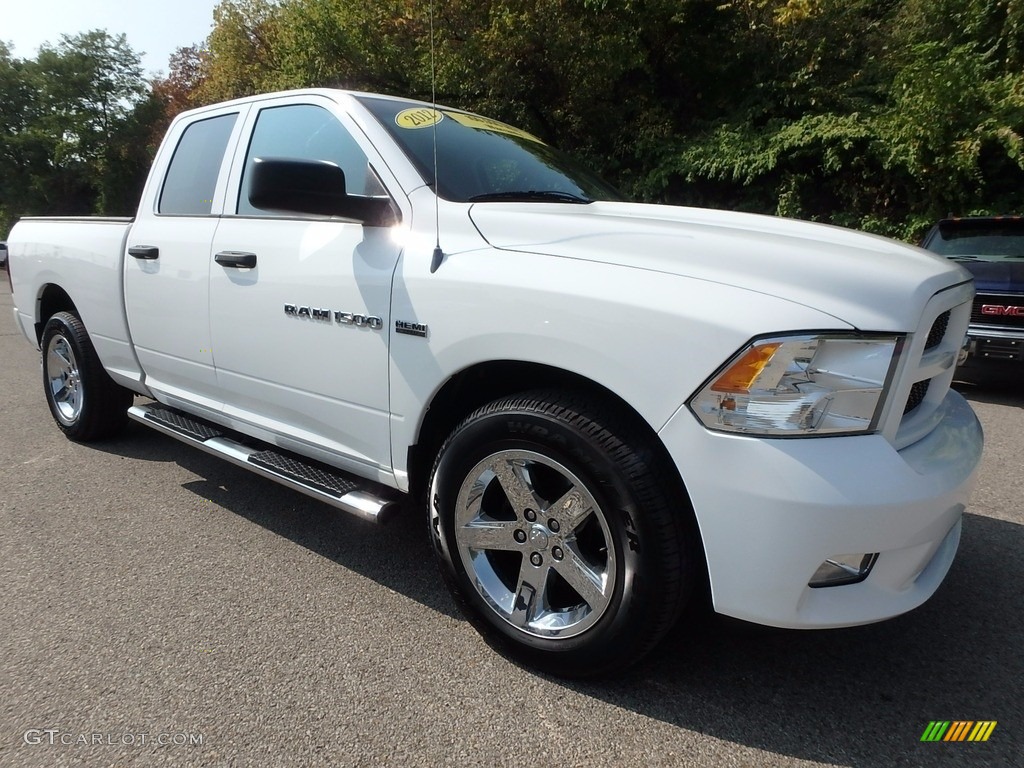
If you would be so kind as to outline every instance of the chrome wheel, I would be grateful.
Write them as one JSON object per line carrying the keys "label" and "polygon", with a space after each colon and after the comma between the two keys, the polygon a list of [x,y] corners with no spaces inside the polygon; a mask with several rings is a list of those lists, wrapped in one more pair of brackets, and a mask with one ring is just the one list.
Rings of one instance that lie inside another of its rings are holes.
{"label": "chrome wheel", "polygon": [[46,353],[46,379],[50,396],[55,407],[55,414],[62,423],[68,426],[75,424],[82,412],[83,399],[82,382],[78,364],[71,346],[63,334],[55,334],[50,338]]}
{"label": "chrome wheel", "polygon": [[559,676],[579,677],[623,669],[647,653],[675,623],[690,590],[691,562],[680,514],[692,513],[671,477],[674,470],[644,426],[604,396],[584,391],[538,390],[511,395],[481,406],[463,419],[440,446],[427,488],[432,542],[442,574],[460,610],[491,646],[510,657]]}
{"label": "chrome wheel", "polygon": [[616,578],[616,560],[612,537],[604,512],[582,481],[565,466],[548,456],[525,450],[503,450],[488,456],[474,466],[462,484],[456,500],[454,537],[461,561],[475,589],[489,607],[508,624],[534,637],[554,639],[579,635],[594,625],[608,609]]}

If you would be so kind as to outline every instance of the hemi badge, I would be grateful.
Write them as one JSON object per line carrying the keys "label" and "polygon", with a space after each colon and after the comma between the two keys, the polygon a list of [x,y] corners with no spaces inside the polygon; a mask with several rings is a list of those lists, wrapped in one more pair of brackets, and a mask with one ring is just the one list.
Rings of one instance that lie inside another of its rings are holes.
{"label": "hemi badge", "polygon": [[428,332],[428,325],[405,321],[395,320],[395,329],[397,333],[427,338]]}

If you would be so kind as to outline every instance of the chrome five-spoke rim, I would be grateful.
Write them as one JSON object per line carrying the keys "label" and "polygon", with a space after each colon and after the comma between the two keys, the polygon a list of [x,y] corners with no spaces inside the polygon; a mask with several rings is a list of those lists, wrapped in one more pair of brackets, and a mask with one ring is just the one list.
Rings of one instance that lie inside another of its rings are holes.
{"label": "chrome five-spoke rim", "polygon": [[523,632],[542,638],[564,638],[578,635],[596,623],[607,608],[615,585],[616,557],[606,517],[588,489],[569,469],[549,457],[530,451],[508,450],[494,453],[477,464],[464,480],[457,499],[455,536],[460,558],[477,592],[497,615]]}
{"label": "chrome five-spoke rim", "polygon": [[69,426],[73,424],[81,413],[83,397],[81,381],[78,366],[71,346],[63,335],[57,334],[51,338],[48,346],[46,371],[47,383],[56,411],[58,419],[64,424]]}

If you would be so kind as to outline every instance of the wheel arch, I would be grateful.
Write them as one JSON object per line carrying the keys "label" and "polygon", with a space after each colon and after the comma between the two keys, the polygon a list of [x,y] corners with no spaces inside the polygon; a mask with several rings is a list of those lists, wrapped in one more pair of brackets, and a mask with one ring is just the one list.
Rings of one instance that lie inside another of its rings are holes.
{"label": "wheel arch", "polygon": [[[692,504],[684,482],[674,461],[656,431],[644,417],[618,394],[597,382],[574,372],[541,363],[510,360],[493,360],[472,365],[451,376],[440,388],[429,402],[413,445],[409,449],[408,464],[410,491],[414,498],[426,499],[426,489],[434,459],[443,442],[462,419],[481,406],[503,397],[530,390],[549,389],[589,392],[614,407],[640,431],[653,449],[661,453],[664,464],[672,474],[671,481],[686,504],[687,510],[692,510]],[[695,515],[686,514],[697,538],[697,549],[703,561],[703,546]],[[706,563],[700,564],[706,574]]]}
{"label": "wheel arch", "polygon": [[409,493],[413,498],[425,503],[429,478],[435,457],[447,437],[464,418],[481,406],[506,396],[530,390],[557,389],[591,393],[615,408],[641,432],[652,449],[660,453],[664,465],[671,474],[670,480],[685,506],[680,515],[681,522],[687,529],[694,543],[692,554],[697,559],[695,571],[704,582],[695,588],[695,598],[702,594],[704,603],[710,605],[710,583],[702,536],[687,488],[676,464],[656,431],[642,415],[618,394],[597,382],[574,372],[541,363],[511,360],[495,360],[472,365],[451,376],[438,390],[428,404],[414,443],[408,450]]}
{"label": "wheel arch", "polygon": [[437,391],[427,405],[416,436],[415,444],[409,448],[408,466],[411,492],[417,495],[424,491],[435,455],[446,438],[462,419],[478,408],[499,398],[532,389],[553,389],[588,390],[614,401],[642,423],[642,418],[628,403],[600,384],[573,372],[540,363],[510,360],[493,360],[474,364],[452,375]]}
{"label": "wheel arch", "polygon": [[36,300],[36,309],[34,326],[37,343],[41,343],[43,331],[48,320],[55,314],[62,311],[72,312],[77,315],[79,314],[76,306],[68,293],[59,285],[52,283],[48,283],[40,290]]}

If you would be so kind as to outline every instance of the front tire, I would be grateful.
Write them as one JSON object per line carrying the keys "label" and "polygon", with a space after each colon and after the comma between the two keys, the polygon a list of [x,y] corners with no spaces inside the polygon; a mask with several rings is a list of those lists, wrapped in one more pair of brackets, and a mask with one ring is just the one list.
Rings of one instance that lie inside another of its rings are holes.
{"label": "front tire", "polygon": [[51,317],[44,328],[41,341],[44,391],[49,408],[56,423],[68,438],[82,443],[114,436],[123,429],[128,420],[127,411],[133,400],[133,393],[113,381],[103,368],[84,326],[78,316],[70,312],[59,312]]}
{"label": "front tire", "polygon": [[432,537],[441,569],[463,613],[493,646],[512,657],[555,674],[576,677],[624,668],[650,651],[678,618],[690,589],[692,567],[689,504],[662,452],[656,449],[653,441],[615,408],[595,397],[559,392],[535,392],[499,400],[472,413],[454,431],[440,451],[430,482]]}

